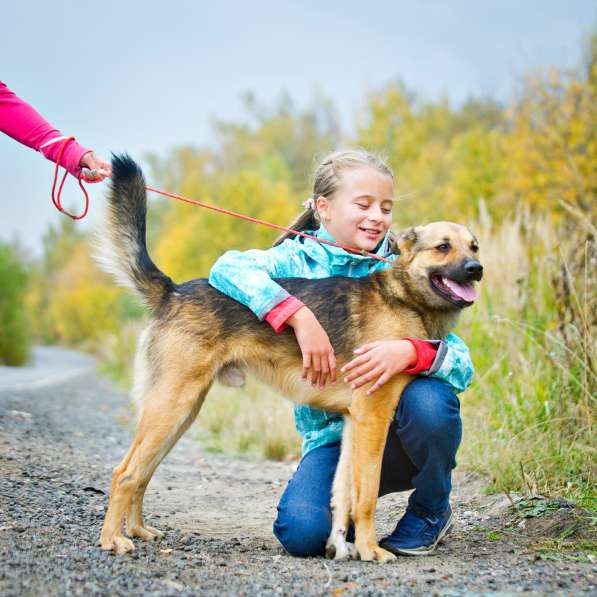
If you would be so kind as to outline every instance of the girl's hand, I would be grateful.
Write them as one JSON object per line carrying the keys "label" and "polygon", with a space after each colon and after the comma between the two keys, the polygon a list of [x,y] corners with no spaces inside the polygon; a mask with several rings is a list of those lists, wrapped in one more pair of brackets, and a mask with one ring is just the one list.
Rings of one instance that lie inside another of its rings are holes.
{"label": "girl's hand", "polygon": [[372,387],[367,391],[367,395],[372,394],[395,375],[402,372],[417,362],[417,353],[413,344],[407,340],[399,340],[395,341],[379,341],[367,344],[353,351],[358,356],[342,367],[341,372],[353,371],[343,379],[348,383],[353,382],[350,389],[356,389],[369,382],[376,380]]}
{"label": "girl's hand", "polygon": [[79,164],[84,170],[82,172],[82,179],[86,182],[90,183],[101,182],[106,178],[111,176],[112,173],[110,164],[104,160],[93,151],[89,151],[81,157]]}
{"label": "girl's hand", "polygon": [[286,321],[293,328],[303,357],[303,368],[301,376],[305,381],[308,377],[309,369],[312,368],[311,377],[311,385],[324,389],[328,375],[333,385],[336,381],[336,362],[333,349],[326,333],[311,310],[304,305]]}

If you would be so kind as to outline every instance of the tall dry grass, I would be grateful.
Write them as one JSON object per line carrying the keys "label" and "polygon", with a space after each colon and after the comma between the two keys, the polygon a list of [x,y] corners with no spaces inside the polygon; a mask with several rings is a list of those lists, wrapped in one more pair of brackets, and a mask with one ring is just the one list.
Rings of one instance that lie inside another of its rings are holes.
{"label": "tall dry grass", "polygon": [[596,370],[596,292],[597,259],[594,226],[581,214],[556,226],[547,219],[522,211],[497,227],[483,211],[477,226],[486,274],[483,281],[481,299],[463,319],[458,331],[470,347],[477,373],[473,386],[461,397],[465,435],[459,460],[464,467],[478,470],[490,476],[492,489],[509,491],[524,489],[544,494],[554,493],[582,497],[594,491],[597,468],[594,432],[597,379]]}

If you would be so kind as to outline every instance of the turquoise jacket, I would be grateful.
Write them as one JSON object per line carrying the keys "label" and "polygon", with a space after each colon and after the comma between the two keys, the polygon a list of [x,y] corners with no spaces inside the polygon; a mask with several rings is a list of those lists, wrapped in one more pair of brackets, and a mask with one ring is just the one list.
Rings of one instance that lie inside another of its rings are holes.
{"label": "turquoise jacket", "polygon": [[[209,283],[218,290],[248,307],[261,320],[277,305],[291,295],[272,279],[296,277],[315,279],[337,276],[360,277],[391,267],[388,263],[365,256],[349,253],[339,248],[300,237],[296,237],[268,250],[228,251],[219,258],[210,272]],[[468,349],[462,340],[452,333],[437,343],[438,351],[432,367],[422,374],[439,378],[448,383],[456,393],[461,392],[469,386],[473,375],[473,368]],[[343,418],[338,413],[328,412],[305,405],[295,404],[294,411],[296,428],[303,438],[303,455],[313,448],[341,441]],[[378,255],[394,260],[396,256],[390,252],[388,234],[377,251]],[[308,232],[321,239],[335,241],[322,225],[319,230]]]}

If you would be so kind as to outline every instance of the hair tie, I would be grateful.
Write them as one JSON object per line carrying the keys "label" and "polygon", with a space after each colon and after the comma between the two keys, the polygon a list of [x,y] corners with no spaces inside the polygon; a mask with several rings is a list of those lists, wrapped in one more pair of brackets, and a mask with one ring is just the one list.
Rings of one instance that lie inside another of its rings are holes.
{"label": "hair tie", "polygon": [[314,211],[315,209],[315,203],[312,197],[308,197],[302,204],[305,209],[308,209]]}

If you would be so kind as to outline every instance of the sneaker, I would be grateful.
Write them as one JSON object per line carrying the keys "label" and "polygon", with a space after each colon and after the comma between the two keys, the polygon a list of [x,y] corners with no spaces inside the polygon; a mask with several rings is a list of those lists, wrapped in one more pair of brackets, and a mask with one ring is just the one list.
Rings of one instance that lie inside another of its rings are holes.
{"label": "sneaker", "polygon": [[381,547],[395,554],[412,555],[428,555],[434,552],[437,545],[450,529],[453,522],[451,510],[449,506],[447,511],[439,517],[421,517],[408,509],[397,525],[392,534],[383,539],[380,543]]}

